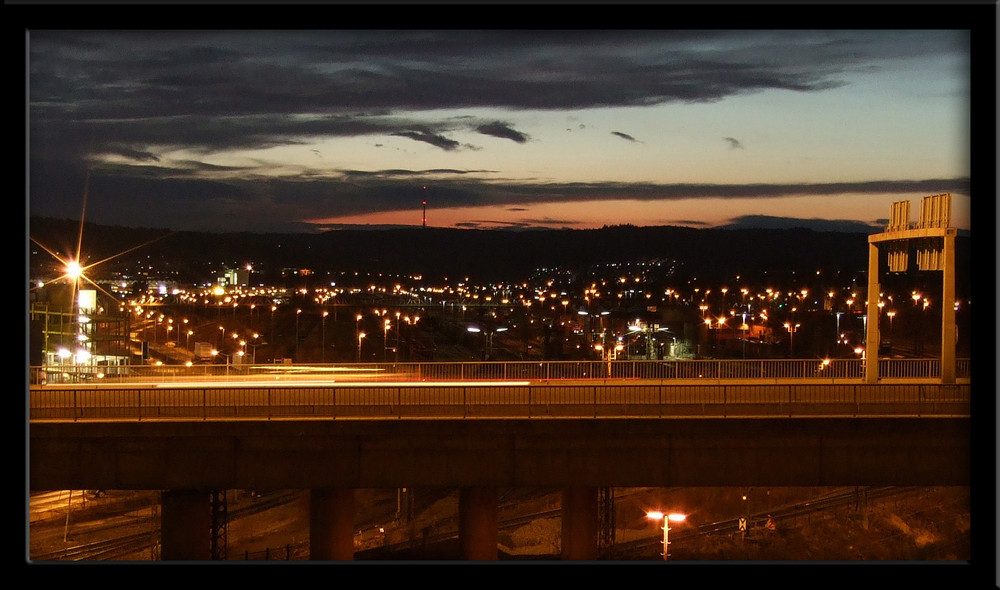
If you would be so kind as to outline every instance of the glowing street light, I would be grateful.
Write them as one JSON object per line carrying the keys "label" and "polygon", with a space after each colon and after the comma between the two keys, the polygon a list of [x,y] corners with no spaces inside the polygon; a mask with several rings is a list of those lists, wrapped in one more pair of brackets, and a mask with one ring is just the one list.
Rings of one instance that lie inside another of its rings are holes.
{"label": "glowing street light", "polygon": [[325,364],[325,327],[326,319],[329,314],[329,312],[324,309],[322,316],[322,337],[321,358],[321,362]]}
{"label": "glowing street light", "polygon": [[789,358],[794,358],[794,334],[800,326],[799,322],[793,325],[787,322],[783,324],[783,325],[790,335],[790,354]]}
{"label": "glowing street light", "polygon": [[302,311],[299,307],[296,311],[295,334],[295,350],[294,361],[298,363],[299,334],[299,316]]}
{"label": "glowing street light", "polygon": [[270,329],[270,333],[271,331],[270,338],[271,342],[274,342],[274,315],[277,308],[276,304],[271,306]]}
{"label": "glowing street light", "polygon": [[362,341],[366,336],[366,332],[358,332],[358,362],[361,362],[362,345]]}
{"label": "glowing street light", "polygon": [[387,341],[387,334],[390,329],[391,323],[387,318],[384,322],[383,352],[383,361],[386,362],[387,360],[387,352],[388,348]]}
{"label": "glowing street light", "polygon": [[668,536],[670,528],[669,521],[678,522],[682,522],[687,519],[685,514],[677,513],[666,514],[658,511],[651,511],[646,514],[647,518],[658,521],[662,521],[663,525],[663,560],[667,560],[669,553],[669,540]]}
{"label": "glowing street light", "polygon": [[359,340],[359,351],[358,362],[360,362],[360,340],[362,332],[361,331],[361,322],[364,316],[360,313],[356,315],[356,334]]}
{"label": "glowing street light", "polygon": [[229,373],[230,355],[223,353],[216,349],[211,350],[211,356],[216,357],[220,354],[225,357],[226,361],[226,374],[228,377]]}

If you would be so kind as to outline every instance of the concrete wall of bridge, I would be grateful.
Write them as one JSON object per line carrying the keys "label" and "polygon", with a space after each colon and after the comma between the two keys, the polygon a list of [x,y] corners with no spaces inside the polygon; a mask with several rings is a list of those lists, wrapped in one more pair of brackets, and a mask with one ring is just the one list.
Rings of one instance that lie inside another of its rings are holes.
{"label": "concrete wall of bridge", "polygon": [[415,486],[563,487],[568,486],[700,486],[969,485],[971,468],[970,421],[968,417],[887,418],[738,418],[458,420],[305,420],[108,423],[31,423],[29,430],[29,489],[263,489],[384,488]]}

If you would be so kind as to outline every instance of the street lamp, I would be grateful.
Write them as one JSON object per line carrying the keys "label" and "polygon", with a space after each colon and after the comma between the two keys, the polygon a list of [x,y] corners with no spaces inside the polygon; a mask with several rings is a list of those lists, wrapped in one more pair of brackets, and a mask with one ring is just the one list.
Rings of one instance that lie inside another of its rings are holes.
{"label": "street lamp", "polygon": [[362,344],[362,339],[366,336],[365,332],[359,332],[358,335],[358,362],[361,362]]}
{"label": "street lamp", "polygon": [[274,314],[277,308],[276,304],[271,306],[270,329],[270,340],[273,344],[274,340]]}
{"label": "street lamp", "polygon": [[358,362],[360,362],[360,338],[361,332],[360,328],[361,326],[361,322],[363,318],[362,314],[356,314],[356,334],[359,339],[359,351]]}
{"label": "street lamp", "polygon": [[298,363],[299,332],[299,316],[302,311],[300,308],[296,310],[295,335],[295,348],[294,361]]}
{"label": "street lamp", "polygon": [[390,328],[391,322],[387,318],[384,322],[384,327],[383,350],[383,362],[387,362],[387,352],[388,348],[387,341],[387,334]]}
{"label": "street lamp", "polygon": [[686,515],[679,513],[664,514],[663,512],[655,511],[650,511],[646,516],[650,519],[663,522],[663,560],[667,561],[669,553],[669,541],[668,536],[670,528],[669,521],[680,522],[686,520]]}
{"label": "street lamp", "polygon": [[256,365],[256,347],[258,346],[258,342],[259,334],[255,332],[252,334],[253,342],[252,347],[253,345],[252,352],[252,362]]}
{"label": "street lamp", "polygon": [[401,312],[397,311],[395,314],[397,320],[396,325],[396,346],[394,350],[394,362],[398,362],[399,358],[399,349],[401,345],[401,321],[400,323]]}
{"label": "street lamp", "polygon": [[323,311],[322,318],[322,338],[321,361],[323,363],[325,363],[325,325],[326,319],[329,314],[328,311]]}
{"label": "street lamp", "polygon": [[226,374],[228,377],[229,373],[230,355],[223,353],[216,349],[213,349],[210,354],[214,357],[220,355],[224,356],[226,360]]}
{"label": "street lamp", "polygon": [[794,334],[801,325],[798,323],[794,324],[794,326],[787,322],[783,325],[788,331],[790,335],[790,354],[789,358],[794,358]]}

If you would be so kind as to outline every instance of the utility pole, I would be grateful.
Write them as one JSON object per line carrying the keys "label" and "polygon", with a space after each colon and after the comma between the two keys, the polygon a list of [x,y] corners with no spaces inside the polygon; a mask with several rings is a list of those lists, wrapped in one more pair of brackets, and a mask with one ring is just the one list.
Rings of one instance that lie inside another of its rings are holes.
{"label": "utility pole", "polygon": [[603,487],[599,489],[599,501],[598,505],[599,515],[599,550],[606,559],[614,559],[616,523],[616,513],[613,487]]}
{"label": "utility pole", "polygon": [[228,515],[227,499],[225,490],[212,492],[211,503],[212,514],[211,521],[212,528],[211,533],[211,560],[223,560],[227,559],[228,549],[227,545]]}
{"label": "utility pole", "polygon": [[[426,208],[427,202],[425,197],[422,202],[423,208],[422,223],[422,227],[426,228]],[[426,196],[427,186],[423,186],[423,191]]]}

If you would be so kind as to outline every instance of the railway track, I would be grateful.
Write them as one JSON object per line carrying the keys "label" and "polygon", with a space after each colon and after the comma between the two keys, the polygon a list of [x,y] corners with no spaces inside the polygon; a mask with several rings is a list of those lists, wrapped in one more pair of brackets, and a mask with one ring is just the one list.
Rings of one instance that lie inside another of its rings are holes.
{"label": "railway track", "polygon": [[[859,494],[863,494],[866,501],[909,493],[923,488],[916,486],[911,487],[879,487],[849,488],[818,498],[782,507],[770,509],[765,513],[755,513],[745,517],[747,532],[760,531],[769,518],[781,521],[784,526],[793,526],[795,520],[822,512],[856,504],[859,500]],[[740,517],[695,526],[678,528],[676,533],[671,533],[671,544],[676,540],[690,539],[695,537],[724,534],[734,534],[740,531]],[[614,545],[615,558],[626,558],[649,554],[653,547],[662,547],[662,536],[656,535]]]}
{"label": "railway track", "polygon": [[[135,516],[126,515],[83,523],[74,523],[74,537],[88,538],[97,537],[101,539],[46,552],[33,552],[30,559],[34,562],[51,561],[138,561],[155,560],[159,559],[160,525],[158,514]],[[306,493],[302,491],[284,491],[265,495],[251,502],[242,503],[228,513],[230,521],[260,513],[296,500]],[[121,534],[115,530],[125,528],[143,530],[140,532]]]}
{"label": "railway track", "polygon": [[[146,523],[131,521],[133,526],[148,526],[150,530],[82,544],[51,552],[32,555],[32,561],[105,561],[158,559],[159,539],[159,527],[158,516],[145,517]],[[787,526],[799,519],[821,512],[855,504],[863,494],[866,501],[906,494],[921,489],[920,487],[869,487],[860,489],[846,488],[821,497],[746,516],[748,531],[760,530],[770,516]],[[458,539],[457,517],[443,519],[425,528],[430,532],[418,538],[359,549],[377,549],[378,554],[387,556],[420,546],[433,545]],[[244,503],[229,513],[230,520],[243,518],[269,510],[301,498],[303,491],[284,491],[266,495],[252,502]],[[738,533],[741,517],[701,524],[696,527],[678,528],[671,538],[678,541],[703,536]],[[648,554],[663,543],[659,534],[613,545],[611,553],[615,559],[632,559]],[[501,518],[498,522],[499,532],[511,532],[536,520],[560,517],[560,508],[550,508]],[[273,551],[273,555],[286,554],[300,556],[308,554],[308,543],[298,543]],[[122,525],[113,523],[105,527],[111,529]]]}

